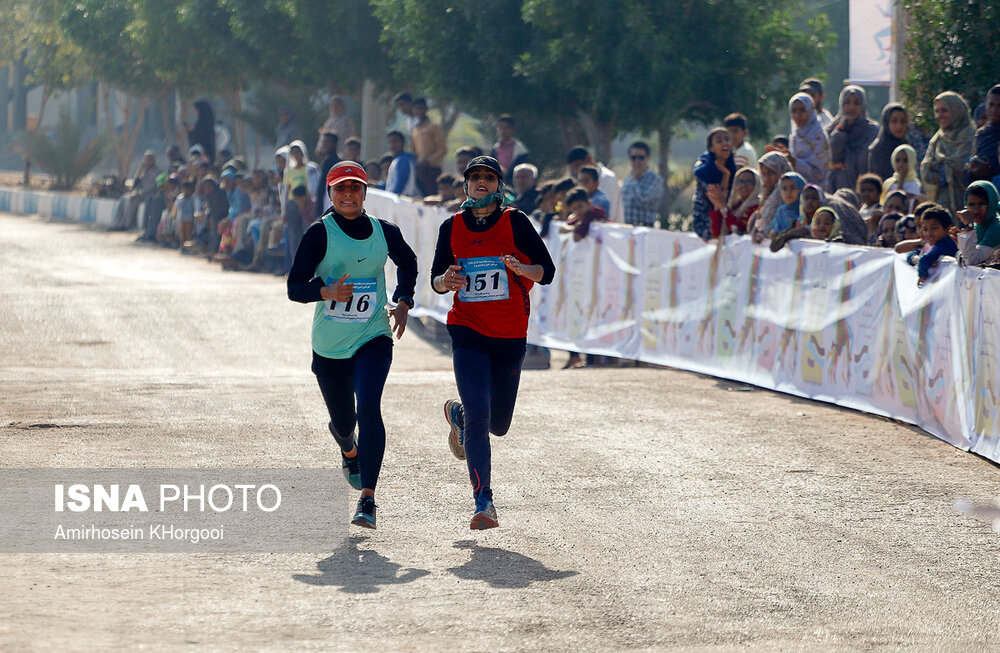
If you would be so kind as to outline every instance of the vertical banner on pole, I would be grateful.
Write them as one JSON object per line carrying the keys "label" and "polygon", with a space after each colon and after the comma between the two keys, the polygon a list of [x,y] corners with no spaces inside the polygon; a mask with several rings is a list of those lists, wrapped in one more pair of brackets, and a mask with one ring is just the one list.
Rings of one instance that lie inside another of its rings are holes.
{"label": "vertical banner on pole", "polygon": [[893,55],[894,49],[892,23],[894,0],[850,0],[849,9],[850,45],[849,76],[851,83],[865,85],[886,85],[892,82]]}

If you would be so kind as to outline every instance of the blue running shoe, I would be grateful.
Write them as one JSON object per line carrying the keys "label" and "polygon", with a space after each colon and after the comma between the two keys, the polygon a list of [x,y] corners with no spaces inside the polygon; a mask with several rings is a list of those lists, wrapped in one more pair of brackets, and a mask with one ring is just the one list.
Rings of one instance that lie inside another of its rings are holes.
{"label": "blue running shoe", "polygon": [[482,530],[499,527],[499,525],[496,511],[492,499],[482,495],[476,496],[476,510],[471,520],[470,527],[471,530]]}
{"label": "blue running shoe", "polygon": [[350,459],[344,456],[342,451],[342,472],[352,488],[358,490],[362,490],[361,478],[358,455]]}
{"label": "blue running shoe", "polygon": [[454,456],[460,460],[465,460],[466,457],[464,447],[464,413],[462,405],[458,400],[447,400],[444,405],[444,410],[446,419],[450,426],[450,431],[448,442],[450,449]]}
{"label": "blue running shoe", "polygon": [[364,495],[357,503],[357,508],[351,523],[364,528],[376,529],[376,511],[377,507],[373,498]]}

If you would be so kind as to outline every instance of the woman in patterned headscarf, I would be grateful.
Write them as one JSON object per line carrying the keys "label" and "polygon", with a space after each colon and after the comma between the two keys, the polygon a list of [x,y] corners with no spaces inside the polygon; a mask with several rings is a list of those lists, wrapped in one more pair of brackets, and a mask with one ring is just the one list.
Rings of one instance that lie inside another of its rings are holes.
{"label": "woman in patterned headscarf", "polygon": [[828,192],[833,193],[842,188],[854,188],[859,175],[868,172],[868,148],[878,135],[879,126],[867,116],[867,101],[865,92],[860,86],[848,85],[840,92],[839,105],[840,109],[834,120],[827,128],[831,150],[831,168],[827,180]]}
{"label": "woman in patterned headscarf", "polygon": [[950,90],[938,95],[934,100],[934,110],[939,129],[932,137],[925,156],[920,166],[920,172],[923,183],[924,193],[929,200],[937,202],[954,214],[964,206],[963,167],[971,154],[975,130],[969,116],[969,108],[961,96]]}
{"label": "woman in patterned headscarf", "polygon": [[825,182],[829,166],[830,154],[828,138],[817,117],[811,96],[805,93],[797,93],[789,101],[788,105],[793,128],[790,138],[790,151],[795,163],[795,171],[801,175],[807,183],[821,184]]}
{"label": "woman in patterned headscarf", "polygon": [[760,173],[762,188],[760,198],[760,207],[751,217],[748,223],[748,229],[756,242],[761,242],[768,231],[775,212],[782,204],[781,194],[778,188],[778,181],[783,174],[791,171],[791,167],[786,156],[779,152],[768,152],[758,160],[758,169]]}

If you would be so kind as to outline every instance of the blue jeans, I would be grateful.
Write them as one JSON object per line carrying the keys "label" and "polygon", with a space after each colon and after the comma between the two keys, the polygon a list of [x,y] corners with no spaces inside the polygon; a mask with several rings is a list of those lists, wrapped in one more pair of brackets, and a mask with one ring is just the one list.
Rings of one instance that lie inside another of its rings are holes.
{"label": "blue jeans", "polygon": [[491,453],[489,434],[504,435],[509,429],[516,400],[521,370],[526,348],[526,339],[489,338],[465,326],[448,325],[453,347],[453,361],[458,391],[463,405],[466,459],[474,494],[482,492],[491,497]]}

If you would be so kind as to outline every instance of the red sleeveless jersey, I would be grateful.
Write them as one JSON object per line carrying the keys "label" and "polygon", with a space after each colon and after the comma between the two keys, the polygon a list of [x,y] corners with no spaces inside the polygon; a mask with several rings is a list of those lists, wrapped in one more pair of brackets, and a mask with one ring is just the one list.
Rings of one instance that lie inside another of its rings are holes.
{"label": "red sleeveless jersey", "polygon": [[500,338],[525,338],[530,310],[529,294],[534,282],[508,270],[499,257],[503,255],[514,255],[522,264],[531,264],[530,258],[516,249],[510,217],[512,209],[506,209],[496,224],[485,232],[472,232],[466,226],[460,212],[453,216],[450,244],[457,265],[463,266],[462,273],[467,279],[466,286],[455,293],[453,304],[446,323],[468,327],[486,336]]}

